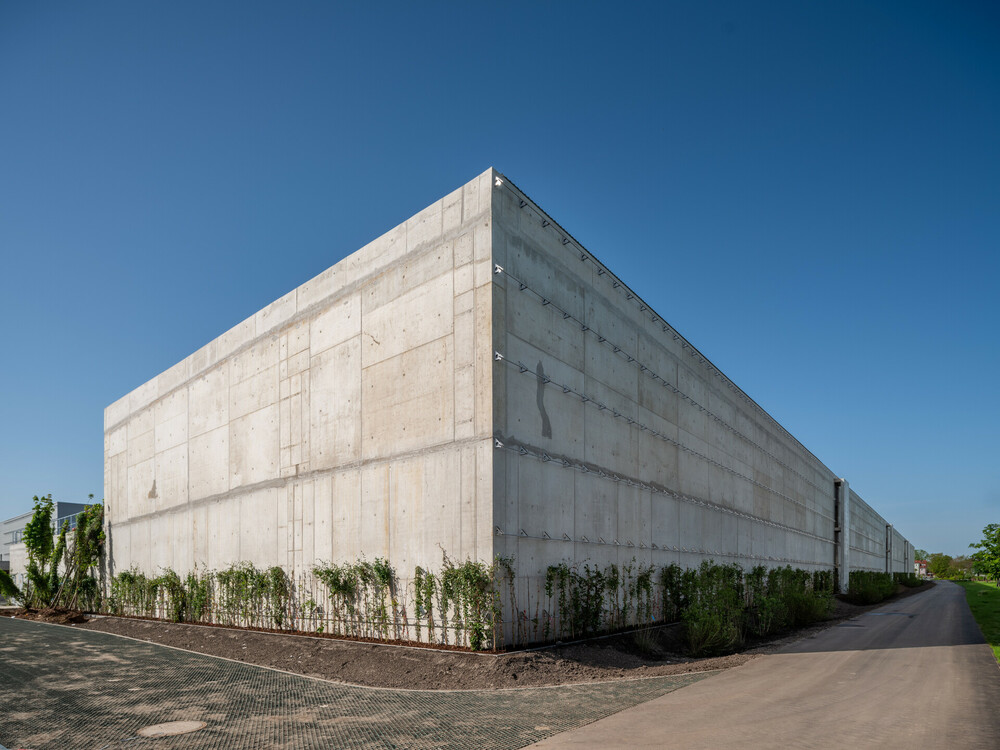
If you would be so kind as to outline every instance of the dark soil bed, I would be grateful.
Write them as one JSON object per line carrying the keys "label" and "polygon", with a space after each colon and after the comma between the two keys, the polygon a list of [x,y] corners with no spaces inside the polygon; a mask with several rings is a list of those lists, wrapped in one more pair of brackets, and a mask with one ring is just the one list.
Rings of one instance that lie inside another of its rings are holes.
{"label": "dark soil bed", "polygon": [[897,595],[876,605],[858,606],[838,599],[830,620],[764,641],[749,644],[742,651],[724,656],[696,659],[682,654],[680,626],[666,626],[640,633],[629,633],[530,651],[495,655],[347,641],[335,639],[117,617],[87,616],[85,623],[80,613],[62,611],[18,612],[17,616],[68,624],[74,627],[100,631],[329,680],[375,687],[423,689],[482,689],[539,686],[659,676],[731,668],[847,619],[892,601],[924,591],[934,583],[911,589],[900,586]]}

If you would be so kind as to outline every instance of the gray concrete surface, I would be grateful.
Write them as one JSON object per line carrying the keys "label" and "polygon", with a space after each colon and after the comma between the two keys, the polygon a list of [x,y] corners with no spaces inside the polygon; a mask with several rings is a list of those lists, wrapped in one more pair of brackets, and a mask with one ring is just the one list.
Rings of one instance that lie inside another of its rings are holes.
{"label": "gray concrete surface", "polygon": [[281,566],[293,576],[308,571],[318,562],[389,558],[404,580],[416,567],[438,568],[442,547],[456,560],[493,558],[491,266],[491,201],[493,170],[489,170],[259,311],[105,410],[105,491],[111,573],[134,566],[151,575],[168,566],[182,574],[196,567],[218,569],[237,562]]}
{"label": "gray concrete surface", "polygon": [[968,608],[961,587],[941,581],[931,590],[870,612],[735,669],[589,725],[531,745],[540,750],[567,748],[672,748],[678,750],[716,750],[723,747],[762,748],[858,748],[951,750],[1000,747],[1000,670]]}

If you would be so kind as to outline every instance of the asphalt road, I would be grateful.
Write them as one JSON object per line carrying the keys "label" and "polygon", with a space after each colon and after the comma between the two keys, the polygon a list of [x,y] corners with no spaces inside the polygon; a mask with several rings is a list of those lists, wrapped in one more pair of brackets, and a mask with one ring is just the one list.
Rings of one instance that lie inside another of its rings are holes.
{"label": "asphalt road", "polygon": [[676,748],[680,750],[716,750],[720,748],[897,748],[929,750],[1000,749],[1000,670],[968,608],[961,586],[941,581],[933,589],[861,615],[786,648],[667,695],[530,746],[534,748]]}

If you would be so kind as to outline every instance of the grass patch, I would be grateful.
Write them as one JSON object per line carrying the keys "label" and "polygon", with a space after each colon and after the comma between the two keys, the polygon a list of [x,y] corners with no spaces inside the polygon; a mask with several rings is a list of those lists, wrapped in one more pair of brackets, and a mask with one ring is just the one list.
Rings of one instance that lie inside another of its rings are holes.
{"label": "grass patch", "polygon": [[958,581],[957,583],[965,589],[966,598],[973,614],[986,640],[992,648],[995,657],[1000,664],[1000,589],[991,583],[980,582]]}

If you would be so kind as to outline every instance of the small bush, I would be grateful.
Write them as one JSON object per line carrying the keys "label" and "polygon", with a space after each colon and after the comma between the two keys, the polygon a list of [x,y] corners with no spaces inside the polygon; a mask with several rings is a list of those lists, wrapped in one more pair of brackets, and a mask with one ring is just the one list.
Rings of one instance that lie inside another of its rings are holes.
{"label": "small bush", "polygon": [[186,613],[189,622],[200,622],[210,608],[212,593],[212,582],[215,575],[209,570],[200,577],[196,570],[186,575],[185,584],[187,602]]}
{"label": "small bush", "polygon": [[181,579],[176,572],[168,568],[163,573],[157,581],[161,592],[166,600],[167,618],[174,622],[183,622],[188,609],[188,594]]}
{"label": "small bush", "polygon": [[112,613],[118,615],[134,615],[152,617],[156,617],[160,583],[159,578],[148,578],[136,568],[131,568],[116,575],[111,582],[111,592],[109,606]]}
{"label": "small bush", "polygon": [[849,578],[849,588],[847,597],[854,604],[871,604],[880,602],[895,592],[896,584],[891,574],[871,571],[851,571]]}
{"label": "small bush", "polygon": [[914,573],[902,573],[898,572],[894,574],[894,581],[899,584],[912,588],[921,586],[923,584],[923,580]]}
{"label": "small bush", "polygon": [[660,569],[659,580],[663,610],[663,619],[668,622],[673,622],[678,620],[686,605],[682,584],[682,576],[684,572],[678,564],[673,563]]}
{"label": "small bush", "polygon": [[[356,563],[333,564],[321,563],[313,567],[313,573],[327,588],[332,612],[331,633],[385,639],[397,633],[397,617],[395,593],[396,585],[396,574],[387,560],[378,557],[371,562],[363,558]],[[271,569],[273,585],[287,604],[288,599],[278,569]]]}
{"label": "small bush", "polygon": [[790,614],[790,619],[793,626],[798,627],[805,626],[824,619],[829,616],[833,606],[832,597],[811,592],[793,592],[788,599],[788,607]]}
{"label": "small bush", "polygon": [[787,628],[804,626],[827,618],[833,606],[832,591],[833,578],[831,571],[825,570],[811,572],[789,567],[768,569],[759,565],[746,574],[745,584],[747,601],[746,610],[746,630],[756,636],[764,636]]}
{"label": "small bush", "polygon": [[704,656],[724,653],[735,649],[742,645],[744,639],[741,627],[741,614],[739,610],[734,611],[726,606],[713,606],[707,603],[698,603],[690,606],[683,612],[683,621],[685,625],[685,635],[688,651],[693,656]]}
{"label": "small bush", "polygon": [[813,591],[817,593],[825,593],[832,595],[834,591],[834,579],[832,570],[818,570],[813,572]]}
{"label": "small bush", "polygon": [[693,655],[707,655],[721,653],[739,647],[744,642],[744,595],[743,570],[736,564],[720,565],[705,560],[691,576],[682,576],[683,596],[690,603],[682,613],[688,650]]}
{"label": "small bush", "polygon": [[22,593],[13,580],[7,571],[0,569],[0,598],[22,601],[23,597]]}

